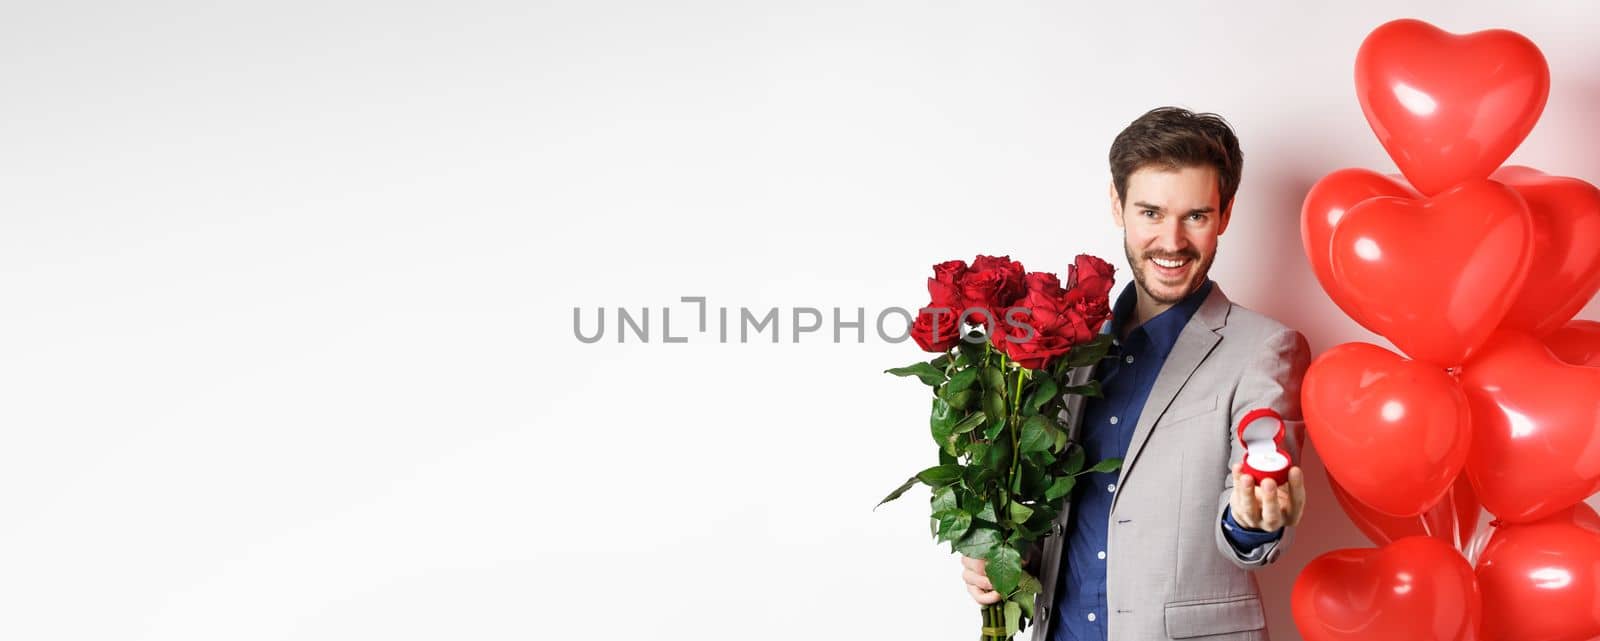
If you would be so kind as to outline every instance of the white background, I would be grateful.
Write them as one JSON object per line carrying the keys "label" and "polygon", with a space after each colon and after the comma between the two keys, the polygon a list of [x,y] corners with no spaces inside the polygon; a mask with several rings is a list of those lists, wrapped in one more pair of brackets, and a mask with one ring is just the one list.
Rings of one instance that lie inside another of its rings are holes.
{"label": "white background", "polygon": [[[1106,149],[1119,128],[1151,106],[1174,104],[1225,114],[1243,138],[1245,178],[1213,275],[1232,298],[1305,331],[1317,351],[1370,336],[1342,317],[1316,286],[1298,244],[1298,203],[1315,178],[1341,166],[1393,169],[1363,120],[1351,88],[1354,52],[1367,31],[1391,18],[1417,16],[1457,32],[1511,27],[1538,42],[1550,61],[1554,87],[1541,122],[1512,160],[1593,181],[1600,177],[1593,118],[1600,95],[1600,14],[1587,3],[1043,3],[650,3],[8,3],[0,13],[0,355],[0,636],[9,639],[971,639],[979,622],[950,557],[927,538],[925,490],[873,512],[872,503],[931,458],[924,387],[880,372],[919,357],[912,343],[833,343],[829,330],[778,343],[724,344],[696,332],[683,296],[707,296],[712,307],[863,309],[923,305],[929,265],[950,258],[1005,252],[1034,268],[1061,271],[1078,251],[1124,263],[1106,208]],[[1312,454],[1311,512],[1291,553],[1262,575],[1275,639],[1297,639],[1287,607],[1294,572],[1324,550],[1367,544],[1337,509]],[[603,341],[589,346],[573,338],[572,309],[652,308],[651,343]],[[665,305],[688,344],[662,344],[659,312]]]}

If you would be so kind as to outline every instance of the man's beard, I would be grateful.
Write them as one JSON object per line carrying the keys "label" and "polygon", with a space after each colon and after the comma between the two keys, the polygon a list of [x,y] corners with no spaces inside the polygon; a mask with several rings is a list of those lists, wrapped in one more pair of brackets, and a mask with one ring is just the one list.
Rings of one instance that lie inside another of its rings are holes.
{"label": "man's beard", "polygon": [[[1176,304],[1204,282],[1215,255],[1203,258],[1191,249],[1174,255],[1164,254],[1147,254],[1136,257],[1134,252],[1125,239],[1124,250],[1137,286],[1146,296],[1160,304],[1167,305]],[[1188,259],[1197,263],[1193,280],[1194,286],[1172,299],[1164,298],[1154,292],[1147,286],[1146,279],[1147,259],[1153,256],[1169,260]]]}

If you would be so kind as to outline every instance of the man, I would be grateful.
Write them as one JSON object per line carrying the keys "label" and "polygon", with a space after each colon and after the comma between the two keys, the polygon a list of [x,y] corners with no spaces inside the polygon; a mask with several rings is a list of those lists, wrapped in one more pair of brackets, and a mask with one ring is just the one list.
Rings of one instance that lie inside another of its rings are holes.
{"label": "man", "polygon": [[[1123,458],[1120,471],[1083,476],[1049,535],[1031,552],[1029,568],[1042,582],[1033,629],[1035,641],[1141,641],[1203,637],[1209,641],[1268,640],[1257,581],[1249,572],[1274,562],[1289,544],[1305,507],[1303,473],[1294,466],[1286,488],[1267,478],[1258,485],[1238,467],[1244,453],[1235,436],[1236,422],[1251,410],[1269,406],[1286,421],[1286,448],[1297,458],[1304,427],[1298,403],[1300,383],[1311,356],[1304,336],[1269,318],[1231,303],[1208,275],[1240,181],[1242,160],[1236,135],[1221,117],[1169,107],[1146,112],[1117,136],[1110,150],[1112,218],[1121,231],[1133,281],[1123,289],[1104,331],[1115,333],[1117,346],[1102,364],[1073,372],[1077,381],[1100,380],[1104,398],[1075,399],[1064,412],[1073,440],[1085,448],[1088,460]],[[1001,599],[985,576],[984,561],[963,558],[963,578],[975,600],[984,605]]]}

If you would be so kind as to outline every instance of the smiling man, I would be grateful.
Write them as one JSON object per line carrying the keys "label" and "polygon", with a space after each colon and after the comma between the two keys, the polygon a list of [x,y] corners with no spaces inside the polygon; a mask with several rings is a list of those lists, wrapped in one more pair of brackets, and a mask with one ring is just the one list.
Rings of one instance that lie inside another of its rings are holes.
{"label": "smiling man", "polygon": [[[1123,458],[1120,471],[1083,475],[1050,534],[1030,555],[1029,568],[1043,584],[1033,628],[1035,641],[1138,641],[1200,637],[1214,641],[1254,641],[1268,638],[1258,584],[1250,572],[1274,562],[1289,543],[1306,506],[1302,470],[1292,467],[1287,487],[1268,479],[1258,485],[1238,467],[1245,451],[1233,434],[1239,419],[1256,408],[1272,408],[1285,419],[1287,450],[1297,458],[1304,429],[1298,399],[1301,380],[1310,360],[1310,348],[1301,333],[1229,301],[1208,273],[1232,214],[1243,162],[1235,133],[1221,117],[1165,106],[1142,115],[1118,135],[1110,150],[1112,220],[1121,231],[1133,281],[1124,288],[1103,331],[1115,334],[1114,350],[1101,364],[1074,371],[1077,381],[1099,380],[1104,397],[1074,400],[1064,413],[1073,440],[1085,448],[1088,460]],[[983,605],[998,601],[981,560],[963,558],[963,579],[974,599]]]}

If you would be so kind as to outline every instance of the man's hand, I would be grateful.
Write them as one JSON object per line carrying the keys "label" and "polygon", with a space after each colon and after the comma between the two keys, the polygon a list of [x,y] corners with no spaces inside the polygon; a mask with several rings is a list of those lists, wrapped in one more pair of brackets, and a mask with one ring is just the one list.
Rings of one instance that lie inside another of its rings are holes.
{"label": "man's hand", "polygon": [[1233,519],[1242,526],[1269,532],[1277,531],[1283,527],[1298,525],[1304,512],[1306,498],[1302,469],[1296,465],[1290,469],[1288,486],[1279,486],[1275,480],[1269,478],[1256,485],[1253,477],[1248,474],[1241,473],[1241,464],[1235,463],[1231,468],[1235,483],[1230,503]]}
{"label": "man's hand", "polygon": [[989,605],[999,602],[1002,597],[993,587],[986,575],[986,561],[979,559],[973,559],[962,555],[961,564],[963,568],[962,577],[969,593],[976,602],[981,605]]}

